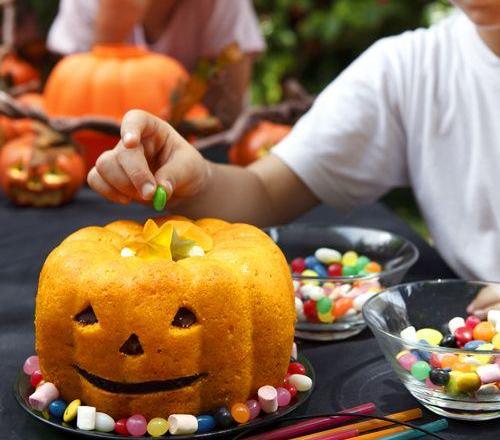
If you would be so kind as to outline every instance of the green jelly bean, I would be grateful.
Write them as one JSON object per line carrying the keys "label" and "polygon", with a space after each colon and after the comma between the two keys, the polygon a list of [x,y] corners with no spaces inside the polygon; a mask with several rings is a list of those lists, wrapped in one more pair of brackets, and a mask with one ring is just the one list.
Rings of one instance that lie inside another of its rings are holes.
{"label": "green jelly bean", "polygon": [[332,304],[332,300],[331,299],[327,297],[323,297],[318,301],[316,305],[318,313],[322,313],[323,314],[328,312],[331,311]]}
{"label": "green jelly bean", "polygon": [[367,257],[363,255],[359,257],[356,263],[356,268],[358,271],[359,272],[363,270],[364,268],[371,260]]}
{"label": "green jelly bean", "polygon": [[430,365],[427,362],[423,361],[418,361],[412,365],[411,369],[411,373],[417,380],[421,380],[421,381],[425,380],[429,376],[431,369]]}
{"label": "green jelly bean", "polygon": [[348,266],[344,265],[342,268],[342,276],[352,276],[357,275],[358,272],[355,266]]}
{"label": "green jelly bean", "polygon": [[159,212],[163,211],[166,205],[168,199],[168,195],[167,192],[163,186],[159,185],[158,185],[154,194],[153,199],[153,208],[158,212]]}

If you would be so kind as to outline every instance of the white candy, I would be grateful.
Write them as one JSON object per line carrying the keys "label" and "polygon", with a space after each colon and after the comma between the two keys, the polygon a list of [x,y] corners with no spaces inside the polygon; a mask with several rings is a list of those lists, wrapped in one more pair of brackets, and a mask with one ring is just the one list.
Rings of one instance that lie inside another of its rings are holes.
{"label": "white candy", "polygon": [[481,395],[488,395],[497,394],[499,393],[499,389],[498,388],[495,384],[491,383],[490,384],[482,385],[476,393],[476,394]]}
{"label": "white candy", "polygon": [[500,321],[500,310],[489,310],[487,316],[487,320],[491,323],[496,326]]}
{"label": "white candy", "polygon": [[105,413],[100,412],[96,412],[95,417],[95,430],[102,432],[109,432],[113,431],[115,426],[115,422],[113,418],[107,414]]}
{"label": "white candy", "polygon": [[462,362],[466,364],[474,366],[479,366],[483,364],[477,359],[472,356],[465,356],[462,358]]}
{"label": "white candy", "polygon": [[309,284],[305,285],[304,285],[300,288],[300,292],[304,299],[311,299],[315,301],[319,300],[325,296],[322,287]]}
{"label": "white candy", "polygon": [[301,299],[297,297],[295,297],[295,307],[297,318],[300,321],[305,321],[306,319],[303,309],[303,303]]}
{"label": "white candy", "polygon": [[351,290],[352,288],[353,287],[349,284],[342,284],[340,287],[340,292],[339,292],[341,296],[347,296]]}
{"label": "white candy", "polygon": [[500,379],[500,366],[497,364],[489,364],[487,365],[483,365],[478,367],[476,371],[477,375],[480,377],[482,384],[497,383]]}
{"label": "white candy", "polygon": [[30,395],[28,400],[31,407],[36,410],[41,411],[45,410],[53,400],[56,400],[59,396],[59,392],[56,386],[52,383],[48,382],[44,382],[43,384],[38,386],[34,392]]}
{"label": "white candy", "polygon": [[353,302],[353,306],[356,311],[361,311],[363,306],[369,299],[378,294],[375,292],[366,292],[354,298]]}
{"label": "white candy", "polygon": [[355,309],[351,307],[350,310],[349,308],[345,314],[345,316],[352,316],[358,313],[357,312]]}
{"label": "white candy", "polygon": [[416,335],[416,330],[414,326],[409,326],[401,331],[400,333],[400,337],[404,340],[408,342],[418,342]]}
{"label": "white candy", "polygon": [[77,428],[83,430],[90,431],[95,429],[96,413],[96,408],[89,406],[79,406],[77,410]]}
{"label": "white candy", "polygon": [[187,435],[194,434],[198,429],[198,422],[196,417],[192,415],[184,414],[176,414],[168,416],[169,432],[173,435]]}
{"label": "white candy", "polygon": [[288,380],[291,385],[295,386],[298,391],[302,392],[310,390],[312,387],[312,379],[309,377],[305,375],[299,374],[293,374],[289,376]]}
{"label": "white candy", "polygon": [[264,412],[268,414],[276,412],[278,408],[277,390],[271,386],[267,385],[259,388],[257,395],[258,395],[258,400],[261,408]]}
{"label": "white candy", "polygon": [[340,262],[342,258],[342,257],[341,253],[333,249],[327,248],[320,248],[318,249],[317,249],[314,255],[316,259],[323,263],[328,265],[336,262]]}
{"label": "white candy", "polygon": [[297,344],[294,342],[292,346],[291,357],[295,359],[299,358],[298,357],[298,353]]}
{"label": "white candy", "polygon": [[203,256],[205,255],[205,253],[202,247],[198,245],[193,245],[188,251],[187,253],[188,257]]}
{"label": "white candy", "polygon": [[121,257],[131,257],[136,255],[136,252],[133,250],[127,247],[125,247],[121,249],[121,254],[120,252]]}
{"label": "white candy", "polygon": [[463,318],[461,317],[454,317],[449,321],[448,326],[449,329],[451,334],[453,335],[458,328],[461,327],[465,326],[465,322]]}

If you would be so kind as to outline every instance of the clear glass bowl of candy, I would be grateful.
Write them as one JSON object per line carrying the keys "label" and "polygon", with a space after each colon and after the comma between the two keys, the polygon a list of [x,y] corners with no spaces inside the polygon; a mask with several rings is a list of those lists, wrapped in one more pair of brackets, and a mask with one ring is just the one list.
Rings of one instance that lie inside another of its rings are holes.
{"label": "clear glass bowl of candy", "polygon": [[268,228],[266,231],[284,252],[289,262],[294,284],[297,315],[296,336],[304,339],[326,341],[346,339],[360,333],[366,326],[360,311],[363,305],[370,297],[387,287],[401,282],[405,274],[418,258],[418,250],[411,242],[398,235],[380,230],[357,227],[301,223]]}
{"label": "clear glass bowl of candy", "polygon": [[488,291],[500,296],[500,284],[457,280],[438,280],[404,284],[389,288],[367,301],[363,308],[364,317],[375,336],[385,356],[397,375],[412,395],[431,411],[447,417],[466,420],[486,420],[500,417],[500,309],[489,313],[487,319],[482,321],[474,316],[467,316],[466,307],[479,292]]}

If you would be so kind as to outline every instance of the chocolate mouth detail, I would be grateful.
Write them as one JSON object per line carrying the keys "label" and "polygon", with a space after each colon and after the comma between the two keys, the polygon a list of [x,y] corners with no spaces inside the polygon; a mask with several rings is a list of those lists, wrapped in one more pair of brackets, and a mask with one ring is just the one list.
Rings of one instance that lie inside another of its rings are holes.
{"label": "chocolate mouth detail", "polygon": [[200,379],[207,376],[207,373],[201,373],[189,376],[166,380],[160,380],[134,383],[116,382],[94,375],[75,365],[74,367],[78,373],[90,383],[96,387],[112,393],[131,394],[143,394],[167,391],[171,391],[186,387],[191,385]]}

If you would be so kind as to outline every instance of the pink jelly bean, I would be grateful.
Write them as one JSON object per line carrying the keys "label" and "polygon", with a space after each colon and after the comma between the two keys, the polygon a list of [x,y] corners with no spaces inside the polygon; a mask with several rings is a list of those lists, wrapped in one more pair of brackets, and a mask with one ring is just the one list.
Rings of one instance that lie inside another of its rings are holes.
{"label": "pink jelly bean", "polygon": [[491,364],[483,365],[477,368],[476,372],[481,380],[482,384],[496,383],[496,382],[500,381],[500,365],[496,364]]}
{"label": "pink jelly bean", "polygon": [[252,420],[259,416],[261,409],[259,404],[257,400],[249,400],[245,403],[250,412],[250,420]]}
{"label": "pink jelly bean", "polygon": [[432,353],[429,361],[430,365],[435,368],[441,368],[443,354],[439,353]]}
{"label": "pink jelly bean", "polygon": [[56,400],[59,396],[59,392],[55,385],[49,382],[45,382],[45,383],[37,388],[34,393],[30,395],[28,400],[31,407],[36,410],[40,411],[40,412],[46,409],[52,401]]}
{"label": "pink jelly bean", "polygon": [[127,419],[126,426],[127,430],[131,436],[139,437],[144,435],[147,431],[147,420],[141,415],[137,414],[132,416]]}
{"label": "pink jelly bean", "polygon": [[261,409],[266,413],[271,413],[275,412],[278,408],[277,392],[275,388],[269,385],[266,385],[259,388],[258,393],[258,398]]}
{"label": "pink jelly bean", "polygon": [[398,361],[401,366],[408,371],[411,371],[411,368],[418,360],[415,355],[410,352],[404,354],[398,358]]}
{"label": "pink jelly bean", "polygon": [[278,406],[281,407],[287,406],[290,403],[291,399],[291,395],[289,391],[285,388],[279,386],[276,390],[277,394],[277,398]]}
{"label": "pink jelly bean", "polygon": [[29,357],[28,357],[24,363],[23,368],[24,373],[30,376],[32,375],[34,371],[39,370],[40,370],[39,364],[39,360],[38,356],[34,355]]}

